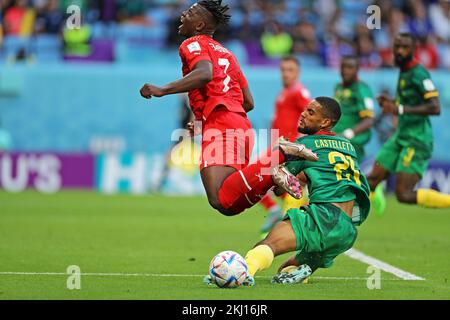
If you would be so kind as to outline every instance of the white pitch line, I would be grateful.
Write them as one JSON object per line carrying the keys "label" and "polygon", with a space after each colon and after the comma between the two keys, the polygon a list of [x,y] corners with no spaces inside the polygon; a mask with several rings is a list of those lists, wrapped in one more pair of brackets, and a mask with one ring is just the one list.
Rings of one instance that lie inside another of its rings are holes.
{"label": "white pitch line", "polygon": [[[125,277],[203,277],[206,275],[184,274],[160,274],[138,273],[80,273],[80,276],[102,276]],[[68,276],[73,274],[71,274],[60,272],[0,272],[0,276],[11,275],[41,276]],[[312,276],[311,279],[341,280],[352,280],[365,281],[369,278],[359,277],[338,277],[316,276]],[[258,278],[271,279],[271,276],[255,276]],[[391,281],[402,281],[399,279],[385,279]]]}
{"label": "white pitch line", "polygon": [[[106,276],[129,277],[199,277],[203,275],[183,274],[159,274],[137,273],[83,273],[83,272],[79,274],[82,276]],[[0,272],[0,275],[41,275],[45,276],[47,275],[51,276],[52,275],[71,275],[74,273],[52,272]]]}
{"label": "white pitch line", "polygon": [[379,269],[392,274],[401,279],[406,280],[426,280],[423,278],[395,267],[389,264],[367,255],[355,249],[351,248],[344,254],[351,258],[372,266],[376,267]]}

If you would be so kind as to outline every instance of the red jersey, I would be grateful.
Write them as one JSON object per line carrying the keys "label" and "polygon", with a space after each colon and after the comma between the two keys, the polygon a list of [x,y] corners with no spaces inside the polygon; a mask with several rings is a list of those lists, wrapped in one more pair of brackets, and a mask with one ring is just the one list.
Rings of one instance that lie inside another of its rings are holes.
{"label": "red jersey", "polygon": [[284,136],[287,140],[294,141],[298,135],[297,126],[298,128],[298,120],[308,104],[312,100],[309,92],[301,83],[297,83],[292,86],[281,91],[276,100],[274,119],[272,125],[272,129],[276,129],[280,130],[280,136]]}
{"label": "red jersey", "polygon": [[212,111],[219,105],[224,105],[230,112],[245,113],[243,102],[244,100],[242,90],[248,86],[247,82],[233,53],[225,48],[219,43],[210,37],[205,35],[200,35],[189,38],[182,43],[179,49],[179,52],[183,65],[182,69],[184,77],[194,69],[195,64],[202,60],[206,60],[211,62],[213,67],[213,77],[211,81],[202,88],[193,90],[189,92],[189,99],[191,108],[197,120],[206,120]]}

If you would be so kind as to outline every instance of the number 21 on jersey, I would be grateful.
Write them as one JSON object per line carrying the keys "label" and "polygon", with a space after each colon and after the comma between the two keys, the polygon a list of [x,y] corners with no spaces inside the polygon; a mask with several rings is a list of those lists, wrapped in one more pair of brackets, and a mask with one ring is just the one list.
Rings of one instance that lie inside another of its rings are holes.
{"label": "number 21 on jersey", "polygon": [[[330,164],[335,164],[334,169],[336,172],[336,176],[337,180],[341,180],[345,179],[346,180],[351,181],[351,177],[353,176],[353,180],[359,185],[361,185],[360,174],[359,170],[356,170],[354,160],[350,157],[338,152],[330,152],[328,157]],[[337,162],[337,159],[339,159],[343,162]]]}

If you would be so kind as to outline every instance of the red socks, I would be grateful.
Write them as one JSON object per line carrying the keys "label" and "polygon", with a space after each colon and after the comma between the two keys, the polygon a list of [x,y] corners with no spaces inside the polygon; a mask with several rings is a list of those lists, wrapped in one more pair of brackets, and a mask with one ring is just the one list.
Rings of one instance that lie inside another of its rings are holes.
{"label": "red socks", "polygon": [[[274,185],[269,171],[275,166],[284,162],[284,155],[279,151],[275,151],[267,156],[261,158],[257,162],[230,175],[223,183],[219,191],[219,199],[222,205],[226,209],[231,209],[238,213],[252,206],[263,198],[268,190]],[[269,160],[272,155],[278,162]]]}

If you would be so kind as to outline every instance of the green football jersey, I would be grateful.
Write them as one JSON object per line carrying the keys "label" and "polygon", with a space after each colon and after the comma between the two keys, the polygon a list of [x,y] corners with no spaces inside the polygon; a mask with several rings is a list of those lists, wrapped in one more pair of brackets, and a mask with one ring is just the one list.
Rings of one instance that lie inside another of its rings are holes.
{"label": "green football jersey", "polygon": [[360,225],[367,217],[370,210],[370,201],[369,199],[370,189],[366,178],[358,166],[355,149],[349,141],[342,137],[331,135],[321,135],[311,135],[300,138],[295,142],[303,144],[317,154],[319,158],[318,162],[306,161],[297,161],[289,162],[285,165],[289,171],[295,175],[303,172],[308,179],[308,187],[310,203],[321,203],[344,202],[355,200],[355,205],[353,213],[353,223]]}
{"label": "green football jersey", "polygon": [[[405,106],[412,107],[425,104],[428,99],[439,96],[437,90],[431,78],[429,73],[422,65],[418,64],[410,69],[402,72],[400,74],[397,86],[396,101],[397,105],[401,104]],[[433,137],[431,124],[429,116],[405,114],[399,115],[399,119],[397,129],[395,133],[399,142],[404,145],[431,145],[433,141]]]}
{"label": "green football jersey", "polygon": [[[335,87],[335,98],[339,103],[341,107],[341,118],[333,129],[337,134],[341,134],[345,129],[352,128],[360,122],[364,118],[369,117],[374,118],[374,98],[371,90],[368,85],[361,81],[357,81],[349,86],[345,86],[341,83]],[[367,130],[357,135],[351,140],[352,144],[363,146],[369,142],[371,137],[371,130]]]}

